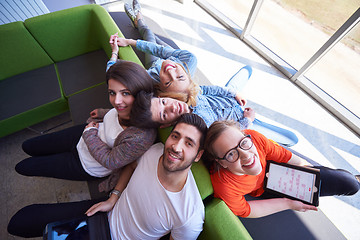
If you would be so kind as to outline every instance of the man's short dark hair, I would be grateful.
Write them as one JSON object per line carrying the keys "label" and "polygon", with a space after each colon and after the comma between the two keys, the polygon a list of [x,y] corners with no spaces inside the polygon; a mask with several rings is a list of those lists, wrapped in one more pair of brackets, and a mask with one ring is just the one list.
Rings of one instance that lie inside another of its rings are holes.
{"label": "man's short dark hair", "polygon": [[161,123],[156,122],[152,120],[151,103],[153,96],[154,98],[153,93],[149,93],[144,91],[140,91],[136,96],[135,100],[133,103],[130,115],[130,125],[140,128],[156,128],[160,127]]}
{"label": "man's short dark hair", "polygon": [[172,130],[176,128],[177,124],[182,123],[184,123],[195,127],[201,134],[200,140],[199,149],[200,150],[204,148],[204,143],[207,132],[208,129],[206,124],[203,119],[199,116],[195,114],[191,113],[184,113],[186,114],[182,114],[177,121]]}

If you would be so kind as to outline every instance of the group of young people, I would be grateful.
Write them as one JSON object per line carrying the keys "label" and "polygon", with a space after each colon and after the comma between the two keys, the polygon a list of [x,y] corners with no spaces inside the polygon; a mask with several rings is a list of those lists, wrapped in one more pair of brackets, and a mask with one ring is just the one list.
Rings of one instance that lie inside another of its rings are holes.
{"label": "group of young people", "polygon": [[[88,123],[30,139],[24,142],[22,148],[30,157],[16,164],[16,171],[20,174],[28,176],[41,176],[72,180],[86,180],[101,179],[105,180],[98,186],[100,191],[110,192],[109,198],[56,204],[35,204],[22,208],[11,219],[8,226],[8,233],[23,237],[35,237],[42,236],[45,226],[49,223],[79,217],[85,214],[90,217],[99,212],[107,212],[107,227],[112,239],[157,239],[169,234],[171,239],[196,239],[202,230],[204,219],[204,207],[194,179],[190,170],[192,163],[199,161],[205,150],[206,157],[202,159],[210,171],[215,197],[221,198],[235,214],[241,217],[260,217],[288,209],[300,211],[316,210],[316,207],[298,201],[282,198],[262,199],[265,166],[268,159],[298,165],[310,165],[280,145],[288,144],[250,129],[255,118],[254,109],[244,107],[246,100],[238,93],[240,89],[215,86],[198,86],[193,80],[197,64],[196,57],[189,51],[171,48],[154,35],[144,22],[139,1],[134,0],[132,6],[125,2],[125,11],[144,39],[138,40],[122,38],[115,34],[110,37],[112,54],[107,66],[106,78],[110,102],[113,108],[109,110],[97,109],[91,112]],[[360,184],[356,177],[347,171],[319,167],[322,181],[320,192],[322,196],[355,194],[359,190]],[[145,69],[134,63],[117,59],[119,47],[132,46],[146,53]],[[155,142],[158,127],[174,126],[165,144]],[[249,67],[244,67],[234,76],[232,81],[247,81],[251,74]],[[246,201],[244,196],[248,194],[261,199]]]}

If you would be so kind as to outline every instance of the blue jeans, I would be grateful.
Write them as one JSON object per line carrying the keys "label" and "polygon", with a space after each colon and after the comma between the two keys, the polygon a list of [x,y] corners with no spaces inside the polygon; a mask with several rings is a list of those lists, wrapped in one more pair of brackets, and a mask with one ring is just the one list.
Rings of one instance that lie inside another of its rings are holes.
{"label": "blue jeans", "polygon": [[[156,36],[148,26],[146,25],[144,20],[143,19],[139,19],[138,22],[138,30],[143,40],[150,42],[156,43],[163,46],[169,46],[169,45]],[[153,62],[157,61],[158,57],[151,54],[145,53],[145,68],[147,69],[151,67],[153,63]]]}

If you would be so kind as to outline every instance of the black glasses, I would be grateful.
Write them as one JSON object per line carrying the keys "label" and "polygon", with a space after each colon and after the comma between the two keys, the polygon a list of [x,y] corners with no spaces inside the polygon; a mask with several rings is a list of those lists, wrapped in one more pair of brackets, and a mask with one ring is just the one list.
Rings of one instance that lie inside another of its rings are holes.
{"label": "black glasses", "polygon": [[239,156],[240,152],[239,154],[238,148],[239,148],[246,151],[250,149],[253,145],[253,142],[250,135],[247,135],[243,138],[242,138],[237,146],[231,149],[225,154],[223,158],[217,158],[220,160],[225,160],[231,163],[235,162],[238,160]]}

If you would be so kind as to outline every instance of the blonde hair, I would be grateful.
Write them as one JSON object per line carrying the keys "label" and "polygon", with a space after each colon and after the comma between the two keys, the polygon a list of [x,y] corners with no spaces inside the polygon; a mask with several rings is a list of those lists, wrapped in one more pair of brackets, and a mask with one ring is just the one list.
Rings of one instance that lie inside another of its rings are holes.
{"label": "blonde hair", "polygon": [[187,71],[183,65],[179,64],[184,70],[187,75],[190,82],[187,92],[172,92],[174,91],[165,92],[160,90],[160,83],[155,84],[155,92],[158,97],[164,97],[176,99],[184,102],[188,104],[186,105],[192,106],[196,106],[196,98],[199,92],[200,92],[200,88],[198,84],[193,81],[189,72],[189,70],[186,63],[183,63],[187,66]]}
{"label": "blonde hair", "polygon": [[172,92],[174,91],[169,92],[165,92],[157,91],[157,96],[162,97],[172,98],[187,103],[187,105],[192,106],[196,106],[196,97],[199,92],[200,92],[200,88],[197,83],[196,83],[191,80],[191,82],[188,88],[186,93],[182,92]]}

